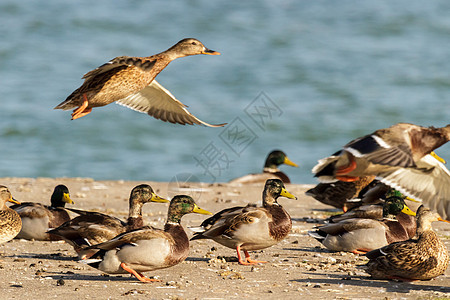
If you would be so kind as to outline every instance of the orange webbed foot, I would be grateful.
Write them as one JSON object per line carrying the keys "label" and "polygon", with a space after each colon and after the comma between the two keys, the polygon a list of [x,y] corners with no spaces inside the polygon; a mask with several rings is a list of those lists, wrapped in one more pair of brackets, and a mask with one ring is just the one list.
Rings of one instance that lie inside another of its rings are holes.
{"label": "orange webbed foot", "polygon": [[88,114],[92,111],[92,108],[87,108],[89,104],[88,101],[86,94],[83,94],[83,102],[81,106],[74,110],[71,116],[72,116],[72,120],[74,120],[82,117]]}
{"label": "orange webbed foot", "polygon": [[126,271],[133,275],[140,281],[145,283],[150,282],[152,282],[161,281],[156,279],[151,279],[147,277],[146,278],[143,274],[136,271],[128,267],[125,263],[121,263],[120,266]]}

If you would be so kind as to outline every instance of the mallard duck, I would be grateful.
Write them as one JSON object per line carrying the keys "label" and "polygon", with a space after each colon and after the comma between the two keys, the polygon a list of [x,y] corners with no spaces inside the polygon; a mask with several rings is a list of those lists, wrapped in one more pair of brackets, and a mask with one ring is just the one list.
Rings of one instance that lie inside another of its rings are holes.
{"label": "mallard duck", "polygon": [[434,221],[447,221],[442,219],[438,214],[431,211],[427,208],[422,206],[418,208],[417,217],[417,238],[391,244],[381,248],[369,252],[365,255],[370,259],[366,266],[366,271],[375,279],[397,279],[402,281],[429,280],[445,273],[449,263],[449,258],[448,251],[446,247],[433,230],[431,224]]}
{"label": "mallard duck", "polygon": [[422,201],[427,207],[440,214],[443,219],[450,220],[450,172],[442,162],[443,160],[432,155],[425,155],[417,164],[417,168],[401,168],[389,174],[384,175],[380,177],[380,181],[388,185],[417,200]]}
{"label": "mallard duck", "polygon": [[339,181],[327,183],[318,183],[315,187],[308,190],[304,193],[308,196],[310,196],[323,203],[341,209],[345,212],[351,208],[361,205],[358,203],[348,201],[355,198],[361,198],[361,194],[363,194],[367,187],[375,180],[375,176],[362,176],[357,180],[353,182],[347,182]]}
{"label": "mallard duck", "polygon": [[22,222],[20,216],[12,209],[6,206],[6,202],[11,202],[17,204],[21,204],[13,198],[9,190],[6,186],[0,185],[0,243],[4,243],[9,241],[13,239],[20,231],[22,226]]}
{"label": "mallard duck", "polygon": [[450,173],[442,163],[446,162],[432,151],[450,140],[450,124],[443,128],[426,127],[405,123],[399,123],[388,128],[378,130],[369,135],[356,139],[349,143],[341,150],[329,157],[320,160],[312,171],[321,180],[329,180],[354,181],[362,176],[375,175],[383,182],[411,197],[417,199],[434,208],[445,218],[450,218]]}
{"label": "mallard duck", "polygon": [[[382,209],[384,220],[363,218],[354,218],[344,219],[336,223],[330,223],[320,227],[317,230],[309,232],[309,235],[315,238],[323,244],[327,249],[335,251],[346,251],[358,254],[365,254],[366,252],[394,242],[408,239],[415,234],[415,220],[408,217],[416,215],[406,205],[402,197],[393,196],[386,199]],[[369,210],[375,210],[373,217],[381,217],[377,207],[371,206]]]}
{"label": "mallard duck", "polygon": [[130,194],[129,203],[129,216],[126,223],[121,220],[112,216],[96,212],[92,212],[73,209],[68,209],[80,215],[54,229],[49,231],[49,233],[60,237],[73,246],[80,258],[86,258],[96,252],[84,249],[90,246],[105,242],[124,232],[144,226],[142,215],[142,208],[145,203],[154,202],[167,203],[169,201],[156,195],[151,187],[146,184],[142,184],[133,188]]}
{"label": "mallard duck", "polygon": [[283,183],[291,183],[289,177],[283,172],[278,169],[278,165],[284,164],[295,167],[299,166],[293,162],[287,157],[285,153],[279,150],[274,150],[267,156],[264,167],[262,173],[258,173],[250,174],[231,180],[230,183],[236,184],[237,183],[245,184],[260,183],[265,183],[269,179],[279,179],[283,181]]}
{"label": "mallard duck", "polygon": [[[250,258],[248,251],[264,249],[276,244],[285,238],[289,233],[292,227],[291,217],[276,200],[281,196],[293,199],[297,198],[288,192],[287,192],[282,181],[278,179],[268,179],[265,185],[263,193],[263,207],[257,207],[250,204],[245,207],[234,207],[223,210],[211,217],[207,219],[198,227],[190,228],[195,232],[194,237],[190,240],[203,239],[211,239],[225,246],[236,250],[239,263],[243,265],[262,263],[266,261],[257,261]],[[245,261],[241,256],[241,249],[245,255]]]}
{"label": "mallard duck", "polygon": [[76,108],[72,114],[72,120],[80,118],[90,113],[94,107],[100,107],[114,102],[164,121],[181,124],[199,124],[212,127],[220,127],[226,124],[214,125],[203,122],[187,111],[186,106],[177,99],[154,79],[169,63],[177,58],[200,54],[217,55],[221,53],[207,49],[199,40],[188,38],[182,40],[167,50],[158,54],[147,57],[133,57],[125,56],[117,57],[97,68],[83,75],[84,82],[82,86],[77,89],[64,101],[54,108],[68,110]]}
{"label": "mallard duck", "polygon": [[134,275],[138,279],[143,282],[159,281],[158,280],[147,278],[141,272],[171,267],[185,260],[189,253],[189,239],[180,223],[181,219],[184,215],[189,213],[210,214],[211,213],[198,207],[194,201],[190,196],[182,195],[177,195],[170,202],[167,221],[164,227],[164,230],[152,228],[147,226],[124,233],[106,242],[88,248],[99,251],[90,259],[83,261],[93,267],[110,274],[124,274],[129,273]]}
{"label": "mallard duck", "polygon": [[66,203],[74,204],[70,197],[68,188],[64,185],[57,185],[55,188],[51,196],[51,205],[49,206],[40,203],[30,202],[23,202],[9,207],[18,213],[22,220],[22,228],[20,232],[16,237],[21,239],[38,240],[44,241],[53,240],[59,240],[58,236],[50,235],[46,232],[59,226],[65,222],[70,220],[70,217],[68,213],[64,208]]}
{"label": "mallard duck", "polygon": [[[365,195],[361,200],[362,205],[353,208],[342,214],[335,215],[328,218],[327,221],[331,223],[337,223],[347,219],[362,218],[379,220],[383,218],[391,219],[395,219],[391,213],[389,216],[385,210],[390,206],[384,206],[385,200],[394,197],[393,199],[398,198],[402,198],[407,205],[411,210],[416,211],[420,202],[405,196],[398,191],[382,184],[382,188],[377,189],[378,193],[377,199],[368,199],[369,203],[365,204],[366,202]],[[415,234],[415,219],[411,216],[401,213],[400,218],[402,222],[412,223],[412,234]],[[404,204],[398,203],[399,207]],[[374,188],[378,188],[377,184]],[[372,194],[375,196],[376,192]],[[416,209],[412,209],[413,206]]]}

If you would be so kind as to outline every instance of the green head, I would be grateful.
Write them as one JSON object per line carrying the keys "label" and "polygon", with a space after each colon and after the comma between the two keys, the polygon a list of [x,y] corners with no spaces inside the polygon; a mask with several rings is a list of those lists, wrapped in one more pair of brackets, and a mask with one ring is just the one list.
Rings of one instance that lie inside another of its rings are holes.
{"label": "green head", "polygon": [[279,165],[284,164],[295,167],[299,166],[293,162],[287,157],[285,153],[279,150],[273,150],[268,156],[265,163],[265,168],[270,168],[274,169],[278,167]]}
{"label": "green head", "polygon": [[282,181],[278,179],[270,179],[266,181],[266,182],[263,193],[263,198],[264,204],[272,204],[280,197],[286,197],[292,199],[297,199],[296,197],[287,191]]}
{"label": "green head", "polygon": [[383,206],[383,218],[385,219],[392,220],[396,220],[396,216],[401,213],[404,213],[408,215],[415,216],[416,214],[405,204],[404,199],[405,198],[402,194],[402,197],[392,196],[387,198]]}
{"label": "green head", "polygon": [[51,197],[51,206],[54,207],[65,207],[66,202],[67,203],[72,204],[75,204],[74,203],[70,197],[69,191],[66,185],[59,185],[55,187]]}
{"label": "green head", "polygon": [[184,215],[191,213],[196,213],[200,214],[211,215],[212,213],[200,208],[190,196],[184,195],[178,195],[173,197],[170,203],[168,213],[168,222],[175,223],[179,223]]}

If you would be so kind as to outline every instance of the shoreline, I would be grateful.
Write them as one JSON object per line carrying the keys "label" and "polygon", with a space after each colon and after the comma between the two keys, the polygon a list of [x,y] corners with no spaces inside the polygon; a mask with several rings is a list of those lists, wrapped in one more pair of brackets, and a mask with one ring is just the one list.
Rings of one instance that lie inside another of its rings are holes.
{"label": "shoreline", "polygon": [[[364,271],[356,267],[368,261],[365,257],[349,253],[328,251],[318,242],[307,235],[307,231],[319,224],[332,213],[339,211],[303,194],[312,185],[288,184],[286,190],[298,197],[298,201],[280,197],[279,202],[290,213],[293,223],[293,230],[287,238],[278,244],[264,250],[251,252],[252,257],[268,261],[269,263],[255,266],[238,266],[235,251],[209,240],[191,241],[189,256],[186,261],[174,267],[145,273],[148,277],[155,276],[163,282],[144,284],[127,275],[104,275],[99,271],[74,260],[76,255],[72,248],[63,242],[48,242],[16,240],[0,245],[0,284],[3,294],[0,299],[12,299],[58,297],[86,299],[116,299],[133,294],[133,299],[153,298],[158,299],[231,299],[235,298],[266,299],[277,297],[292,299],[302,296],[311,299],[378,299],[386,297],[390,299],[404,298],[419,299],[450,298],[450,271],[430,281],[407,283],[371,279]],[[128,213],[128,199],[131,188],[142,183],[150,184],[158,195],[171,198],[175,193],[191,195],[199,206],[214,213],[224,208],[252,203],[261,204],[262,185],[237,186],[226,183],[181,183],[114,180],[95,180],[91,178],[30,178],[6,177],[0,179],[0,184],[8,187],[16,200],[48,204],[54,187],[59,184],[67,184],[72,200],[76,203],[70,207],[88,210],[95,210],[125,219]],[[161,229],[165,221],[168,205],[152,203],[144,206],[143,215],[147,224]],[[183,218],[182,224],[188,235],[193,235],[186,227],[198,225],[208,216],[190,214]],[[447,223],[432,225],[450,249],[450,227]]]}

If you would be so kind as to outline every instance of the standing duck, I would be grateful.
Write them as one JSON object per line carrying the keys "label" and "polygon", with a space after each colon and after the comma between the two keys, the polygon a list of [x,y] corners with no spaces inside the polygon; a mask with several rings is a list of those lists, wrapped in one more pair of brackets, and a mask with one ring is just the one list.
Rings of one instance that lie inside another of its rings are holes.
{"label": "standing duck", "polygon": [[164,121],[181,124],[199,124],[212,127],[220,127],[226,124],[214,125],[203,122],[187,111],[186,106],[178,100],[167,90],[154,80],[157,75],[172,61],[178,58],[198,54],[218,55],[221,53],[207,49],[199,40],[188,38],[182,40],[167,50],[158,54],[147,57],[133,57],[125,56],[117,57],[97,68],[83,75],[84,83],[54,109],[73,110],[72,120],[80,118],[90,113],[94,107],[100,107],[114,102]]}
{"label": "standing duck", "polygon": [[170,202],[167,221],[163,230],[147,226],[121,234],[106,242],[88,248],[99,251],[91,258],[82,262],[109,274],[125,274],[129,273],[133,275],[142,282],[150,282],[159,280],[147,278],[141,272],[151,271],[159,269],[171,267],[185,260],[189,253],[189,240],[180,222],[182,217],[188,213],[211,214],[211,213],[198,207],[194,201],[190,196],[182,195],[177,195]]}
{"label": "standing duck", "polygon": [[20,204],[18,201],[14,200],[9,190],[6,186],[0,185],[0,244],[7,242],[13,239],[20,231],[22,226],[22,222],[20,217],[17,212],[10,208],[6,206],[6,202],[11,202],[16,204]]}
{"label": "standing duck", "polygon": [[342,149],[331,156],[320,160],[312,171],[321,181],[338,180],[350,182],[357,180],[362,176],[375,175],[384,183],[400,191],[404,194],[423,202],[438,212],[445,218],[450,218],[450,173],[444,165],[445,161],[432,151],[450,140],[450,124],[443,128],[425,127],[407,123],[398,123],[388,128],[378,130],[369,135],[356,139],[345,145]]}
{"label": "standing duck", "polygon": [[269,179],[280,179],[286,184],[291,182],[288,176],[283,172],[278,169],[278,165],[284,164],[295,167],[298,167],[298,165],[290,160],[283,151],[278,150],[274,150],[267,156],[264,167],[262,173],[249,174],[232,180],[229,182],[233,184],[237,183],[244,184],[261,183],[265,183]]}
{"label": "standing duck", "polygon": [[415,220],[410,217],[416,215],[406,205],[402,197],[393,196],[386,199],[381,212],[374,206],[369,207],[372,211],[371,216],[378,217],[377,219],[361,218],[352,218],[344,219],[336,223],[331,223],[321,226],[317,230],[309,232],[309,235],[315,238],[319,241],[328,249],[334,251],[347,251],[356,254],[364,254],[369,251],[394,242],[408,239],[415,234]]}
{"label": "standing duck", "polygon": [[[238,258],[239,264],[246,265],[261,263],[265,263],[265,261],[257,261],[250,258],[248,251],[264,249],[273,246],[285,238],[289,233],[292,227],[291,217],[277,201],[280,196],[295,199],[297,198],[288,192],[287,192],[282,181],[278,179],[268,179],[265,185],[263,193],[263,207],[257,207],[250,204],[245,207],[235,207],[222,210],[213,216],[205,220],[199,227],[191,228],[195,233],[194,237],[190,240],[203,239],[211,239],[229,248],[236,249]],[[245,255],[245,261],[241,256],[241,249]]]}
{"label": "standing duck", "polygon": [[145,203],[154,202],[167,203],[169,201],[156,195],[151,187],[146,184],[135,186],[130,194],[129,203],[129,216],[126,223],[121,220],[112,216],[96,212],[92,212],[73,209],[68,209],[80,215],[54,229],[49,231],[50,234],[60,237],[73,246],[80,258],[86,258],[92,255],[95,251],[89,251],[85,249],[89,246],[105,242],[126,231],[132,230],[144,226],[142,215],[142,208]]}
{"label": "standing duck", "polygon": [[403,281],[425,280],[429,280],[445,273],[449,263],[449,258],[448,251],[446,247],[433,230],[431,224],[434,221],[442,221],[449,222],[441,218],[438,214],[431,211],[427,208],[421,206],[417,213],[417,239],[411,239],[406,241],[394,243],[384,247],[369,252],[365,255],[370,259],[366,266],[366,271],[375,279],[395,279]]}
{"label": "standing duck", "polygon": [[70,197],[68,188],[64,185],[59,185],[55,187],[51,197],[51,205],[49,206],[40,203],[30,202],[25,202],[9,207],[16,211],[20,216],[22,220],[22,228],[20,232],[16,237],[22,239],[47,241],[50,240],[57,240],[61,239],[56,236],[48,234],[47,231],[57,227],[71,219],[68,213],[64,208],[66,203],[74,204]]}

